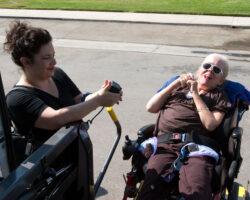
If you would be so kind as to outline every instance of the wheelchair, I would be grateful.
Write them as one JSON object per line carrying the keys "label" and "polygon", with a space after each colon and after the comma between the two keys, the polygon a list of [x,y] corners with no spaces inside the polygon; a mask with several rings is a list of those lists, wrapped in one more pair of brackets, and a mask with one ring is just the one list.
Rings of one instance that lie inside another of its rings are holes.
{"label": "wheelchair", "polygon": [[[249,104],[241,100],[237,99],[236,105],[227,113],[219,127],[215,131],[214,138],[220,145],[220,156],[218,164],[214,168],[212,185],[213,187],[213,200],[221,200],[228,199],[233,200],[237,198],[235,198],[234,183],[234,179],[237,178],[242,161],[241,152],[240,152],[242,133],[243,135],[243,129],[239,125],[239,119],[243,116],[244,112],[248,110]],[[126,184],[124,192],[123,200],[125,200],[128,198],[132,198],[136,200],[143,184],[145,173],[144,174],[147,161],[147,158],[138,150],[141,144],[146,140],[153,137],[153,133],[155,128],[155,124],[149,124],[140,128],[137,133],[138,138],[136,140],[132,140],[127,136],[125,136],[125,144],[123,147],[123,159],[127,160],[131,159],[132,168],[130,172],[127,173],[126,177],[124,176]],[[173,188],[170,193],[170,200],[181,200],[183,199],[178,192],[178,180],[173,184],[177,186]]]}

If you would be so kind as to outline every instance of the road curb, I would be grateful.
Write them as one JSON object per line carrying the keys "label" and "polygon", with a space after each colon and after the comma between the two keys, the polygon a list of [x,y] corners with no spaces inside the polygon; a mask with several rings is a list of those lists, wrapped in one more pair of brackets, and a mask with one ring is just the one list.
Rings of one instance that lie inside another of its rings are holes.
{"label": "road curb", "polygon": [[224,16],[195,15],[172,14],[152,13],[139,13],[117,12],[111,12],[89,11],[80,11],[58,10],[51,10],[11,9],[0,9],[0,18],[7,18],[30,19],[58,20],[79,21],[107,22],[126,23],[133,23],[156,24],[174,25],[191,26],[207,26],[220,27],[239,28],[243,28],[250,29],[250,17]]}
{"label": "road curb", "polygon": [[73,21],[77,21],[96,22],[101,22],[120,23],[125,23],[144,24],[149,24],[164,25],[183,26],[197,26],[216,27],[233,28],[250,29],[250,26],[233,25],[219,24],[210,24],[192,23],[193,24],[181,23],[163,22],[157,22],[139,21],[120,20],[111,20],[103,19],[105,20],[97,19],[79,19],[61,18],[53,17],[55,18],[39,17],[24,17],[14,16],[16,17],[10,16],[0,16],[0,18],[4,18],[9,19],[9,18],[18,19],[25,19],[44,20],[54,20]]}

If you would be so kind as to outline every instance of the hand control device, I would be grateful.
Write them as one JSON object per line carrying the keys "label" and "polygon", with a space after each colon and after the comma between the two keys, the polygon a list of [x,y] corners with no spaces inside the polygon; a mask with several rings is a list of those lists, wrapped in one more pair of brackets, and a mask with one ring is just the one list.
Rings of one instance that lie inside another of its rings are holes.
{"label": "hand control device", "polygon": [[119,93],[121,90],[122,89],[120,85],[114,81],[111,81],[111,87],[109,91],[113,93]]}

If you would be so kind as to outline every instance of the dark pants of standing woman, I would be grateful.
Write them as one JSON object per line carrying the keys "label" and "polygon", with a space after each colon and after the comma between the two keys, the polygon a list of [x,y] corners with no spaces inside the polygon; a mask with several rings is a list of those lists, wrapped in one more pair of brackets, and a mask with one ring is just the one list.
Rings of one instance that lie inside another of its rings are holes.
{"label": "dark pants of standing woman", "polygon": [[[179,174],[179,191],[186,200],[211,200],[212,196],[212,192],[211,183],[214,165],[214,159],[209,157],[203,156],[198,156],[194,157],[190,157],[181,168]],[[184,143],[180,143],[178,144],[159,144],[157,152],[154,156],[149,159],[146,173],[144,183],[139,195],[138,200],[162,200],[169,199],[169,195],[171,184],[165,187],[158,190],[151,191],[150,186],[159,177],[158,175],[164,172],[169,169],[173,162],[179,155],[180,150]]]}

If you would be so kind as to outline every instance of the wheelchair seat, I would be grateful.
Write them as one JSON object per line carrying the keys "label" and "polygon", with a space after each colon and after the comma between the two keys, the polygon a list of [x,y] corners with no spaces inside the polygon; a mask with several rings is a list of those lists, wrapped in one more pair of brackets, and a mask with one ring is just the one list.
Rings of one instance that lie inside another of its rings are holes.
{"label": "wheelchair seat", "polygon": [[[248,110],[248,104],[247,104],[240,100],[237,100],[236,104],[225,116],[220,126],[214,131],[213,135],[213,139],[220,144],[220,157],[219,162],[216,166],[214,170],[213,179],[213,187],[214,199],[221,199],[224,195],[226,188],[230,194],[232,192],[234,180],[237,176],[242,162],[242,158],[240,153],[241,139],[243,133],[243,129],[239,125],[239,114],[242,116],[245,111]],[[127,199],[127,197],[136,198],[141,187],[137,188],[137,183],[143,182],[144,176],[144,172],[143,168],[147,160],[143,158],[138,151],[138,148],[142,142],[153,136],[153,133],[155,128],[155,124],[149,124],[140,128],[137,133],[138,138],[135,140],[130,140],[128,136],[126,136],[126,140],[123,149],[124,160],[129,160],[132,156],[132,169],[127,175],[126,185],[123,200]],[[171,198],[175,200],[175,197]]]}

